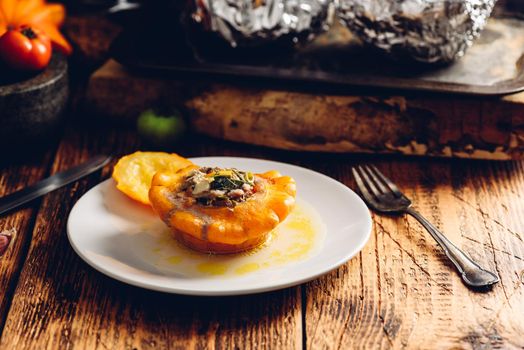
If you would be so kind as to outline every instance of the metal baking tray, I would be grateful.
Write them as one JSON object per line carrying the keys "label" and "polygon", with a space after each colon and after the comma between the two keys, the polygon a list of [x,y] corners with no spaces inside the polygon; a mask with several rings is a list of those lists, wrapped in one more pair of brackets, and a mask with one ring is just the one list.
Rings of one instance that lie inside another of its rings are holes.
{"label": "metal baking tray", "polygon": [[[328,32],[296,50],[280,43],[261,48],[233,49],[200,33],[188,39],[187,32],[172,27],[156,25],[130,26],[113,42],[111,54],[118,62],[131,69],[163,77],[244,81],[250,84],[260,83],[279,88],[287,85],[319,91],[327,90],[338,93],[365,93],[383,91],[387,93],[402,91],[489,96],[497,96],[524,91],[524,20],[514,17],[505,16],[491,19],[481,36],[462,58],[451,65],[435,66],[413,63],[404,63],[390,59],[369,48],[362,45],[341,25],[336,25]],[[189,42],[200,43],[195,47]]]}

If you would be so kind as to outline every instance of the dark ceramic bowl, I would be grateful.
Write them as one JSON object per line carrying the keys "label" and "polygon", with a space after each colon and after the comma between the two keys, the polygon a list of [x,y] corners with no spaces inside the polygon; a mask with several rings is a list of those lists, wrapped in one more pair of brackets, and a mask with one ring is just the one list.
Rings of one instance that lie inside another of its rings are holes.
{"label": "dark ceramic bowl", "polygon": [[0,146],[21,146],[34,144],[49,139],[61,124],[63,113],[67,103],[69,90],[68,86],[67,59],[59,54],[54,54],[48,67],[43,71],[31,76],[20,76],[20,74],[5,70],[0,79]]}

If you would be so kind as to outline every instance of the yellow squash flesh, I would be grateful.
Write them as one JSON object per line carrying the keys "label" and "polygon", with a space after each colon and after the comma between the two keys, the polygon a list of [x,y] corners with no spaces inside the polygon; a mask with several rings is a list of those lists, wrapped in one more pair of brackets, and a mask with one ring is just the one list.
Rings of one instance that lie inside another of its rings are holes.
{"label": "yellow squash flesh", "polygon": [[189,160],[173,153],[155,152],[137,152],[120,158],[113,170],[112,178],[117,182],[117,188],[131,198],[144,204],[149,205],[149,201],[148,194],[154,174],[160,171],[169,171],[174,172],[192,164]]}

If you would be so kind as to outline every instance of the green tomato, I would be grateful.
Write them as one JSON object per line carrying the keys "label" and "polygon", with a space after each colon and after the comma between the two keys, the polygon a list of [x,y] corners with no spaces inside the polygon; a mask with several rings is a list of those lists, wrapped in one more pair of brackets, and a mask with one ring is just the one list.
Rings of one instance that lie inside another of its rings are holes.
{"label": "green tomato", "polygon": [[146,110],[139,115],[137,122],[137,129],[140,136],[146,141],[154,145],[163,146],[169,146],[180,140],[186,129],[186,125],[184,120],[181,116],[179,112],[175,112],[175,114],[167,116],[157,114],[152,110]]}

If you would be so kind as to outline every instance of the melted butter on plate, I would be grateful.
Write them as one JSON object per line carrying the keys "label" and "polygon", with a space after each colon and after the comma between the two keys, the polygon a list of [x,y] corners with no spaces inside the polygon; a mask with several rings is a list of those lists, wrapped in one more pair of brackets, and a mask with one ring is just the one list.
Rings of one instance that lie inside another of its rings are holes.
{"label": "melted butter on plate", "polygon": [[200,253],[187,248],[175,240],[167,227],[161,227],[154,225],[144,230],[155,236],[154,244],[145,250],[146,254],[142,257],[143,261],[153,264],[156,269],[167,275],[177,275],[187,277],[214,277],[243,276],[265,269],[269,269],[306,260],[317,253],[322,247],[326,233],[326,228],[319,215],[313,207],[303,200],[298,199],[296,207],[284,222],[279,225],[270,235],[269,239],[259,247],[243,253],[227,255],[217,255]]}

